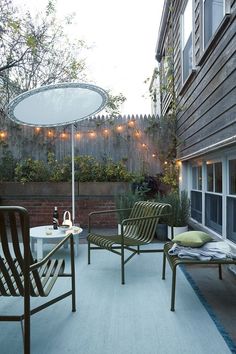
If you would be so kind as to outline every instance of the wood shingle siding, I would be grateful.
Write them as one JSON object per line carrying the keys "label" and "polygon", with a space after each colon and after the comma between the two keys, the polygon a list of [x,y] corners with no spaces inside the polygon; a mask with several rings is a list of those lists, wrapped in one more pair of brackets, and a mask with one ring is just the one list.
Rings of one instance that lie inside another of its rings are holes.
{"label": "wood shingle siding", "polygon": [[[178,148],[178,157],[182,157],[223,139],[230,137],[236,132],[236,58],[236,27],[235,14],[232,14],[230,21],[215,45],[215,47],[201,66],[197,67],[196,75],[189,86],[181,97],[179,103],[181,111],[178,117],[177,127],[177,133],[180,144]],[[179,88],[179,73],[175,71],[177,93]]]}

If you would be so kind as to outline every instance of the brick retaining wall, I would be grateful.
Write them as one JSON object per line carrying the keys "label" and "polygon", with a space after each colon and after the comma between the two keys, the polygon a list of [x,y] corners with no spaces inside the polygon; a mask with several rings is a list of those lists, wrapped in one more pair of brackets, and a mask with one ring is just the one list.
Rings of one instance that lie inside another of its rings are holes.
{"label": "brick retaining wall", "polygon": [[[57,197],[53,198],[52,197],[48,198],[42,198],[33,197],[29,198],[25,197],[23,198],[17,197],[19,198],[10,197],[6,198],[2,197],[0,204],[3,205],[12,205],[22,206],[26,208],[29,212],[30,216],[30,225],[31,227],[48,224],[52,224],[52,217],[54,206],[58,206],[59,216],[59,222],[62,223],[62,216],[64,211],[68,209],[71,213],[71,198],[62,197],[62,198]],[[112,196],[103,198],[97,197],[87,196],[89,197],[83,197],[76,199],[75,204],[75,222],[80,223],[81,227],[87,227],[88,223],[88,214],[93,211],[99,211],[104,210],[115,209],[114,199]],[[108,228],[117,226],[117,219],[115,213],[110,214],[102,215],[95,219],[93,225],[97,227],[106,227]]]}
{"label": "brick retaining wall", "polygon": [[[2,182],[0,185],[0,205],[23,206],[29,211],[30,217],[30,227],[42,225],[51,224],[54,206],[58,206],[60,225],[62,221],[63,212],[68,209],[71,213],[71,182],[28,182],[24,184],[12,182]],[[104,210],[115,209],[114,196],[119,193],[123,193],[130,190],[130,184],[123,182],[85,182],[83,183],[75,183],[75,223],[79,223],[83,227],[87,227],[88,223],[88,214],[91,212]],[[95,227],[103,227],[112,228],[117,226],[117,219],[115,213],[102,215],[95,219],[93,223]]]}

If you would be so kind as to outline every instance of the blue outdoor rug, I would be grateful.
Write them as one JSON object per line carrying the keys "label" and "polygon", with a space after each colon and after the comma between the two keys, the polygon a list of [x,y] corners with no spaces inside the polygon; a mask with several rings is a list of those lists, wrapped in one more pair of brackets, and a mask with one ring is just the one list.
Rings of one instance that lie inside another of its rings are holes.
{"label": "blue outdoor rug", "polygon": [[[216,314],[214,309],[206,299],[203,294],[196,282],[185,266],[180,266],[181,269],[197,295],[199,299],[207,311],[210,315],[216,326],[225,340],[230,349],[233,354],[236,354],[236,345],[232,338],[231,339],[230,335],[225,328]],[[220,281],[217,277],[214,281]],[[217,292],[214,296],[218,296]],[[232,315],[232,311],[229,315],[229,316]],[[216,269],[217,273],[218,269]],[[204,274],[201,275],[204,276]]]}
{"label": "blue outdoor rug", "polygon": [[[171,274],[167,265],[166,281],[161,279],[162,263],[162,254],[149,253],[134,257],[126,266],[126,285],[120,285],[120,257],[107,251],[92,251],[91,265],[87,266],[87,245],[80,245],[79,255],[76,259],[77,299],[77,312],[72,314],[70,297],[32,316],[31,321],[31,342],[32,354],[148,354],[225,354],[232,353],[224,337],[221,334],[214,321],[181,271],[177,272],[176,312],[170,312]],[[23,353],[21,330],[20,324],[12,322],[0,322],[0,354],[19,354]],[[0,312],[6,314],[14,314],[17,310],[21,313],[22,300],[1,298],[0,307]],[[67,279],[62,279],[55,288],[54,295],[69,284]],[[32,299],[32,308],[35,304],[42,303],[42,299]],[[63,249],[61,255],[67,257],[68,250]]]}

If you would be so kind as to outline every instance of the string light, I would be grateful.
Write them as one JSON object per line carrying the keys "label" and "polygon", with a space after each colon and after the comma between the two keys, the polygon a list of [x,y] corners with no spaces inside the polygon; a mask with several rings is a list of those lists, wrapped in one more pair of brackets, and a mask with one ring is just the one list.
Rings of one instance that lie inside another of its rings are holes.
{"label": "string light", "polygon": [[7,135],[7,133],[3,131],[1,131],[0,134],[0,138],[4,139]]}
{"label": "string light", "polygon": [[130,127],[134,127],[135,123],[135,122],[136,121],[132,120],[128,122],[128,126]]}
{"label": "string light", "polygon": [[48,137],[53,137],[53,133],[50,129],[48,132]]}
{"label": "string light", "polygon": [[141,135],[141,132],[137,130],[134,134],[138,139]]}
{"label": "string light", "polygon": [[105,133],[106,135],[110,132],[109,131],[108,129],[104,129],[103,133],[104,131],[104,135]]}
{"label": "string light", "polygon": [[[127,123],[126,127],[134,128],[133,131],[133,136],[137,138],[139,138],[142,136],[142,132],[136,128],[135,127],[135,123],[136,123],[135,119],[130,119]],[[67,139],[68,137],[68,133],[64,132],[60,133],[57,133],[53,130],[48,130],[50,131],[46,131],[46,135],[50,138],[56,137],[56,135],[60,137],[62,139]],[[76,138],[79,139],[85,134],[88,134],[89,137],[94,138],[98,135],[95,131],[83,131],[82,133],[80,132],[76,132],[75,135]],[[150,149],[148,145],[144,143],[140,143],[141,147],[144,149],[148,150],[153,158],[157,157],[158,153],[151,153]],[[121,132],[124,130],[125,126],[120,124],[114,128],[119,132]],[[4,131],[0,131],[0,139],[2,139],[6,138],[7,134],[8,133]],[[100,132],[103,134],[107,136],[110,132],[110,130],[106,128],[105,128]],[[39,133],[42,129],[41,127],[35,127],[35,132]],[[177,161],[177,165],[181,167],[181,161]],[[164,165],[166,165],[169,163],[165,160]],[[211,163],[208,160],[207,163]]]}
{"label": "string light", "polygon": [[117,127],[117,131],[122,131],[122,129],[123,129],[121,125],[118,125]]}
{"label": "string light", "polygon": [[177,164],[180,168],[182,164],[182,162],[181,161],[177,161]]}
{"label": "string light", "polygon": [[167,165],[169,163],[166,161],[165,160],[164,165]]}
{"label": "string light", "polygon": [[66,139],[67,138],[67,134],[64,132],[63,131],[60,135],[60,136],[62,139]]}
{"label": "string light", "polygon": [[93,131],[89,133],[90,137],[92,137],[92,138],[96,136],[95,132]]}

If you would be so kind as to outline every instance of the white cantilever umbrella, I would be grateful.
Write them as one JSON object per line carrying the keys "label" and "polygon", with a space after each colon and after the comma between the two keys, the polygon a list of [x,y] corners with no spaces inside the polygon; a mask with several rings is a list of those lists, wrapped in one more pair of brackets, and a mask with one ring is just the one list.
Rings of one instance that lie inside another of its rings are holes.
{"label": "white cantilever umbrella", "polygon": [[45,86],[28,91],[16,97],[9,103],[7,111],[8,117],[17,123],[30,126],[45,127],[56,127],[71,124],[71,137],[72,171],[72,219],[74,224],[75,216],[75,202],[74,179],[74,124],[89,117],[98,113],[104,108],[107,103],[108,97],[106,91],[99,87],[94,85],[82,83],[59,83],[57,84]]}

